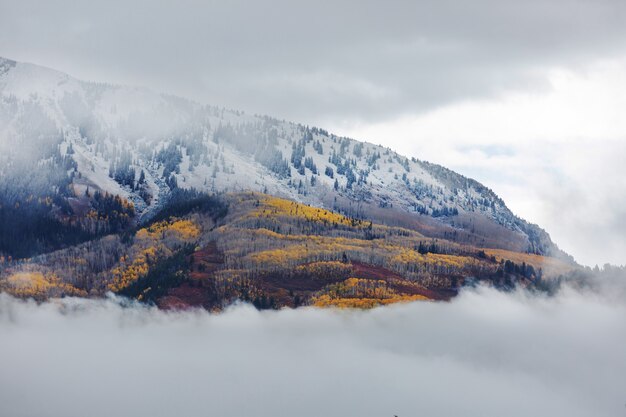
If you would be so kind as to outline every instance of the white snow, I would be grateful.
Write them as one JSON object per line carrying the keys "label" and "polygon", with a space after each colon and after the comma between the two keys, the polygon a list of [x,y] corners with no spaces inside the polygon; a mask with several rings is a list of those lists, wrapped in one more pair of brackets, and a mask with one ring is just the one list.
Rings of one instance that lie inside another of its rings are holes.
{"label": "white snow", "polygon": [[[299,194],[296,188],[289,185],[289,179],[281,179],[257,162],[252,154],[244,153],[227,143],[214,144],[213,134],[219,125],[244,126],[261,126],[266,122],[265,118],[233,111],[204,106],[139,88],[86,83],[59,72],[29,64],[19,63],[0,76],[0,91],[3,98],[14,97],[21,101],[32,100],[40,104],[46,113],[65,134],[66,141],[71,142],[75,151],[74,157],[83,176],[104,191],[135,201],[140,211],[149,212],[157,209],[169,190],[162,177],[162,168],[155,165],[151,158],[152,152],[168,146],[172,140],[175,144],[190,128],[200,132],[205,147],[212,156],[190,171],[190,161],[185,149],[181,149],[184,156],[176,179],[180,187],[211,191],[236,191],[245,190],[264,191],[321,206],[323,197],[332,190],[335,181],[324,174],[327,165],[332,168],[341,187],[346,187],[346,177],[337,174],[337,167],[328,162],[333,150],[339,153],[341,138],[313,133],[313,141],[321,141],[323,154],[318,154],[311,141],[306,144],[306,157],[312,157],[319,173],[316,187],[306,186],[307,195]],[[366,185],[373,203],[384,201],[410,212],[415,210],[416,204],[434,209],[454,207],[461,211],[477,210],[501,223],[511,223],[512,215],[506,208],[496,204],[496,213],[481,205],[475,205],[476,200],[495,197],[479,193],[475,188],[452,190],[442,181],[430,174],[420,162],[408,160],[408,173],[403,164],[406,158],[378,145],[363,143],[362,156],[358,159],[353,152],[356,141],[351,140],[344,157],[357,162],[353,172],[369,171]],[[87,122],[97,124],[100,136],[95,139],[108,156],[128,150],[133,154],[133,166],[138,174],[144,169],[147,184],[153,196],[151,207],[143,207],[136,191],[122,187],[109,176],[110,159],[96,152],[97,146],[86,142],[80,135],[75,120],[82,118]],[[292,152],[292,143],[302,138],[302,126],[287,122],[272,120],[279,137],[277,147],[288,161]],[[68,96],[72,97],[87,115],[68,114],[61,102]],[[310,184],[311,171],[307,168],[303,177],[292,166],[291,171],[291,182]],[[410,187],[419,186],[426,195],[419,199],[403,180],[403,173]],[[376,153],[380,154],[374,169],[367,164],[367,156]],[[0,131],[0,135],[8,135],[11,127],[5,126]],[[343,194],[350,196],[351,190],[341,190]],[[215,165],[219,168],[214,177]]]}

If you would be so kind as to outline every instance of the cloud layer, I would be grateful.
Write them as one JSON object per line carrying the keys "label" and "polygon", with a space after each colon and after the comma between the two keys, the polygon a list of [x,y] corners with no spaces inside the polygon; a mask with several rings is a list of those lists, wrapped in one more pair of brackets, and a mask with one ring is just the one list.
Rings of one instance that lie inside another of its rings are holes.
{"label": "cloud layer", "polygon": [[626,51],[625,3],[611,0],[588,2],[573,0],[525,1],[479,0],[468,4],[457,1],[391,1],[382,7],[378,1],[302,2],[275,0],[249,3],[245,1],[205,2],[101,1],[82,3],[66,0],[42,2],[1,0],[0,53],[16,59],[53,66],[84,78],[105,81],[138,83],[188,96],[207,102],[309,123],[350,119],[377,120],[412,114],[470,98],[495,96],[511,89],[533,90],[547,87],[545,68],[582,66],[600,58],[622,54]]}
{"label": "cloud layer", "polygon": [[37,306],[0,295],[0,409],[3,415],[20,416],[234,416],[413,416],[418,415],[441,416],[614,416],[623,414],[626,400],[626,359],[622,353],[626,340],[625,305],[599,296],[568,291],[551,300],[520,293],[505,294],[486,289],[466,292],[450,303],[414,303],[364,311],[339,311],[312,309],[259,312],[248,306],[238,306],[218,316],[204,312],[168,313],[145,307],[122,308],[117,301],[66,300]]}

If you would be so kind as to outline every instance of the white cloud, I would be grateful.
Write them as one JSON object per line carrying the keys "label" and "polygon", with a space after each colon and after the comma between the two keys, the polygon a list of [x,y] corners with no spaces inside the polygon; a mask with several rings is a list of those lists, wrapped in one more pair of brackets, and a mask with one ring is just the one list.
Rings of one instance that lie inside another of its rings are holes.
{"label": "white cloud", "polygon": [[413,416],[417,415],[440,416],[617,416],[624,411],[626,375],[624,305],[594,295],[565,292],[553,300],[484,289],[465,293],[450,303],[420,302],[365,311],[340,311],[309,309],[260,312],[243,305],[216,316],[205,312],[168,313],[144,307],[122,308],[114,301],[66,300],[40,306],[0,296],[0,414],[14,416],[208,416]]}
{"label": "white cloud", "polygon": [[626,223],[622,197],[626,192],[626,165],[622,162],[626,151],[626,118],[622,117],[626,104],[626,61],[617,60],[594,64],[579,72],[556,69],[549,72],[550,88],[547,92],[531,92],[506,94],[497,99],[467,102],[442,108],[420,116],[404,117],[388,123],[339,125],[334,128],[344,134],[388,145],[403,153],[444,165],[479,180],[496,191],[517,214],[547,229],[557,243],[585,264],[626,263]]}

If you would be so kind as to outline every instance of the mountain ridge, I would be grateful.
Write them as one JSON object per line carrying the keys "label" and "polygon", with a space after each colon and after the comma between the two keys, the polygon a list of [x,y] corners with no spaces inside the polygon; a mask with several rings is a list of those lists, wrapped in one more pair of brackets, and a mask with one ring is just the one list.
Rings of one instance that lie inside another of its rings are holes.
{"label": "mountain ridge", "polygon": [[[196,103],[180,97],[156,93],[148,89],[80,81],[62,72],[0,58],[1,124],[0,148],[6,155],[0,158],[0,170],[5,176],[3,196],[10,195],[16,184],[37,194],[40,187],[68,188],[53,206],[69,205],[68,218],[78,215],[84,194],[100,192],[118,196],[133,203],[137,222],[145,222],[157,213],[176,187],[213,192],[258,191],[341,212],[354,218],[371,218],[382,223],[413,228],[429,236],[480,246],[565,257],[544,230],[514,215],[493,191],[481,184],[441,166],[400,155],[388,148],[334,135],[323,129]],[[20,164],[41,165],[50,160],[55,175],[62,178],[64,169],[69,177],[50,184],[24,183],[22,172],[12,176],[11,168]],[[21,142],[26,148],[49,149],[45,155],[29,155],[9,145]]]}

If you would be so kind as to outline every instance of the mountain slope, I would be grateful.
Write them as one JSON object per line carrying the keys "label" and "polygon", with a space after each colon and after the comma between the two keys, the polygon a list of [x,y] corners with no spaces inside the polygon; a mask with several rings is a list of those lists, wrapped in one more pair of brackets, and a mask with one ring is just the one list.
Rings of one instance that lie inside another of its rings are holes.
{"label": "mountain slope", "polygon": [[[176,97],[159,94],[145,89],[84,82],[50,69],[0,58],[0,222],[5,238],[0,239],[0,254],[22,257],[45,252],[126,228],[134,224],[148,221],[165,205],[176,188],[221,192],[257,191],[340,212],[351,217],[414,230],[428,237],[443,238],[462,244],[564,257],[543,230],[515,216],[498,196],[485,186],[437,165],[404,157],[384,147],[335,136],[321,129],[196,103]],[[32,211],[31,219],[39,219],[45,211],[51,216],[43,226],[52,230],[42,238],[33,230],[26,234],[9,219]],[[104,197],[108,207],[117,204],[116,217],[109,211],[99,209]],[[24,249],[16,251],[18,235],[22,237]],[[121,202],[108,202],[109,196],[120,196]]]}
{"label": "mountain slope", "polygon": [[17,296],[43,299],[68,295],[83,296],[102,296],[109,291],[146,302],[153,302],[163,308],[201,307],[212,310],[222,308],[237,300],[251,302],[259,308],[297,307],[303,305],[351,307],[370,307],[404,301],[451,298],[465,283],[481,281],[502,289],[511,289],[515,285],[539,287],[548,279],[572,270],[573,266],[557,259],[501,250],[480,249],[446,240],[428,238],[415,231],[348,217],[329,211],[264,194],[250,192],[227,194],[219,197],[176,191],[176,202],[171,201],[165,209],[146,225],[123,234],[111,235],[69,248],[36,257],[31,260],[0,265],[0,289]]}

